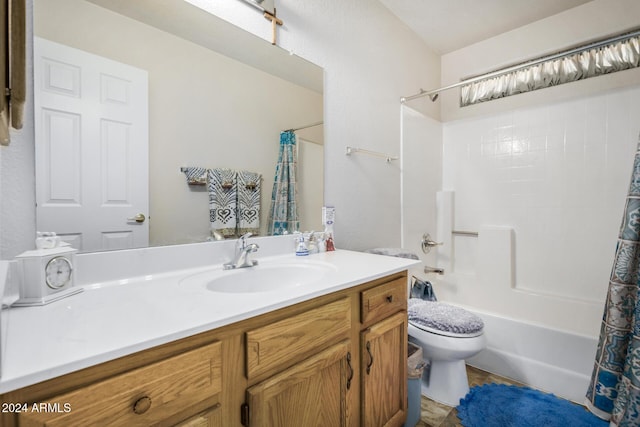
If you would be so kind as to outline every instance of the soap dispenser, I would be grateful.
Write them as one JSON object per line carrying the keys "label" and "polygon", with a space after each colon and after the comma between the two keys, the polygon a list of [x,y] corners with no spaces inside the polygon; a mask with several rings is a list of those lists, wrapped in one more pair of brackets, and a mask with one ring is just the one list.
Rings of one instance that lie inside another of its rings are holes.
{"label": "soap dispenser", "polygon": [[297,237],[298,240],[296,250],[296,255],[299,256],[305,256],[309,255],[309,251],[306,244],[304,236],[304,234],[300,233]]}

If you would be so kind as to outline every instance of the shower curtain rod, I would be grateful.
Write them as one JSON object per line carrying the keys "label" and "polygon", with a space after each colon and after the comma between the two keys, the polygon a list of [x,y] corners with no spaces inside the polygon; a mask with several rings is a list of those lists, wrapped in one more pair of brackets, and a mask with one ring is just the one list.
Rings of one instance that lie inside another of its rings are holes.
{"label": "shower curtain rod", "polygon": [[298,141],[303,142],[307,142],[313,144],[319,145],[322,146],[323,144],[323,143],[308,139],[304,138],[298,138]]}
{"label": "shower curtain rod", "polygon": [[432,101],[435,101],[440,92],[462,86],[479,81],[499,76],[546,62],[558,59],[586,51],[595,48],[600,47],[631,38],[640,35],[640,30],[634,30],[634,31],[595,42],[582,46],[558,53],[540,58],[516,65],[463,80],[457,83],[446,86],[434,90],[426,91],[421,88],[419,93],[409,96],[400,98],[400,102],[402,103],[425,96],[429,96]]}
{"label": "shower curtain rod", "polygon": [[314,123],[298,127],[285,130],[283,131],[290,131],[294,132],[296,131],[305,129],[321,125],[325,122],[321,121],[320,121]]}

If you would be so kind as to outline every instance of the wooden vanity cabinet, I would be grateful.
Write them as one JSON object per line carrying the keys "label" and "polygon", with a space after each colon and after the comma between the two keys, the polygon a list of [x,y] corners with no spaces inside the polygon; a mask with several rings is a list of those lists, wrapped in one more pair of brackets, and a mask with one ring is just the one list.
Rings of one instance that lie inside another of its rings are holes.
{"label": "wooden vanity cabinet", "polygon": [[81,426],[98,425],[121,426],[239,427],[243,426],[399,426],[404,422],[406,410],[406,304],[407,274],[402,272],[284,308],[27,387],[0,396],[0,401],[31,405],[49,402],[70,405],[70,411],[40,412],[0,413],[0,425],[8,427],[27,426]]}
{"label": "wooden vanity cabinet", "polygon": [[[264,326],[258,333],[251,332],[246,335],[250,377],[256,364],[252,359],[262,359],[253,348],[265,348],[255,335],[281,336],[282,346],[275,345],[280,351],[263,351],[289,358],[301,347],[316,354],[299,363],[249,388],[245,405],[244,425],[253,427],[272,426],[360,426],[365,427],[388,426],[401,426],[406,419],[407,401],[406,365],[407,361],[407,278],[405,273],[361,285],[350,293],[349,297],[317,308],[303,316],[308,322],[293,316],[281,322]],[[335,342],[345,331],[346,326],[351,332],[351,338],[322,351],[327,343]],[[304,339],[303,346],[295,345],[297,339]],[[349,306],[356,306],[359,310],[349,311]],[[358,380],[356,369],[361,373]]]}
{"label": "wooden vanity cabinet", "polygon": [[366,427],[389,426],[401,426],[406,419],[407,403],[407,323],[406,305],[407,301],[407,288],[406,279],[400,278],[362,292],[361,297],[362,328],[360,346],[362,366],[361,371],[361,426]]}
{"label": "wooden vanity cabinet", "polygon": [[[43,402],[33,402],[18,414],[19,426],[46,426],[51,427],[115,425],[132,426],[173,425],[171,418],[197,403],[218,395],[222,392],[221,373],[221,342],[213,343],[130,371],[47,399]],[[41,403],[48,405],[40,408]]]}

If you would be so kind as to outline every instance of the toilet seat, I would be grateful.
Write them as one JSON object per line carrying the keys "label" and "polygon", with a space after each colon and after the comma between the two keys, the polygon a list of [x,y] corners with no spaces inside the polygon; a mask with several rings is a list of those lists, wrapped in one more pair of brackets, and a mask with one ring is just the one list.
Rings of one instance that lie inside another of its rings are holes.
{"label": "toilet seat", "polygon": [[408,302],[408,319],[411,324],[417,328],[426,332],[448,337],[461,338],[469,338],[476,337],[482,334],[484,325],[483,321],[476,315],[458,307],[443,303],[412,298]]}
{"label": "toilet seat", "polygon": [[467,333],[461,333],[449,332],[440,330],[419,324],[413,321],[409,320],[409,323],[413,326],[423,331],[430,333],[447,337],[460,338],[471,338],[476,337],[483,334],[483,329],[475,332]]}

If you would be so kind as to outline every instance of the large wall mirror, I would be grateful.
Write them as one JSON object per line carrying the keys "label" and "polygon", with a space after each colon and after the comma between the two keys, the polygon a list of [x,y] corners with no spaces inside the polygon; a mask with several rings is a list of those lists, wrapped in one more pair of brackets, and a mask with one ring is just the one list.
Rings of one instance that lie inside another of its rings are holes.
{"label": "large wall mirror", "polygon": [[[182,0],[34,0],[34,83],[36,125],[37,213],[39,231],[56,231],[82,251],[90,251],[201,242],[211,237],[207,186],[188,185],[182,167],[222,168],[261,174],[260,235],[265,234],[281,131],[297,128],[298,145],[300,230],[320,230],[323,199],[323,125],[304,127],[323,122],[323,70]],[[94,83],[106,103],[121,104],[146,95],[147,112],[142,111],[141,122],[148,121],[146,153],[129,155],[132,123],[128,117],[101,118],[94,137],[85,135],[93,107],[82,104],[79,99],[94,89],[82,87],[87,71],[66,63],[65,56],[78,53],[100,63],[102,79]],[[120,224],[98,232],[94,238],[51,226],[45,216],[91,226],[104,216],[115,217]],[[148,197],[148,212],[131,207],[128,199],[143,191],[142,198]],[[131,239],[129,230],[149,229],[146,241]],[[73,216],[93,196],[99,208]],[[131,78],[110,73],[112,65],[133,73]],[[143,190],[135,189],[135,173],[142,174]],[[140,75],[143,81],[139,90],[128,84]],[[54,94],[63,100],[57,104],[46,104]],[[145,222],[136,222],[138,212],[145,215]],[[92,165],[86,154],[93,155]]]}

